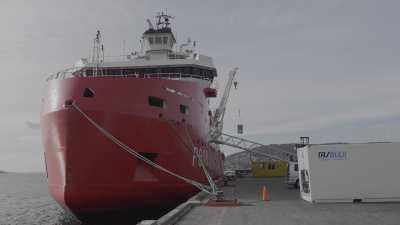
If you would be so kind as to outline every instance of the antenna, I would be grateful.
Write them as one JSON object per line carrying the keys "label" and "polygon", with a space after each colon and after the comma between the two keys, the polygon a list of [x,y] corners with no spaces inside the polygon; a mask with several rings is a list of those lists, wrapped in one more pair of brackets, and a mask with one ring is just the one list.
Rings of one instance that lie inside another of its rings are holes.
{"label": "antenna", "polygon": [[140,54],[143,54],[144,48],[144,42],[143,38],[139,40],[140,42]]}
{"label": "antenna", "polygon": [[158,12],[156,18],[157,24],[156,22],[157,29],[168,28],[170,24],[170,19],[174,19],[175,18],[163,12],[159,12],[159,14]]}
{"label": "antenna", "polygon": [[151,28],[153,31],[154,27],[150,19],[147,19],[147,22],[150,30]]}
{"label": "antenna", "polygon": [[180,47],[179,51],[182,52],[183,48],[187,46],[190,46],[188,45],[192,42],[190,38],[190,36],[187,40],[187,42],[180,45]]}
{"label": "antenna", "polygon": [[98,68],[100,63],[104,62],[104,46],[102,43],[102,39],[100,30],[97,30],[96,36],[94,39],[93,44],[92,57],[91,61],[96,64],[96,67],[95,74],[98,75]]}
{"label": "antenna", "polygon": [[126,52],[125,50],[126,46],[126,42],[127,41],[123,40],[122,47],[122,57],[123,59],[126,55],[125,51]]}
{"label": "antenna", "polygon": [[[196,47],[196,43],[197,44],[195,40],[193,42],[192,40],[192,44],[191,48],[192,46],[191,51],[194,52],[195,52]],[[197,55],[197,54],[196,53],[196,55]]]}

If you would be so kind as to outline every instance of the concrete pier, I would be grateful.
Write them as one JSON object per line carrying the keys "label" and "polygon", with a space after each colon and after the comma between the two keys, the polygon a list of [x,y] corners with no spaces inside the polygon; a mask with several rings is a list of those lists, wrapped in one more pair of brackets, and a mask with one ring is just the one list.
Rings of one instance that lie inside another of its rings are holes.
{"label": "concrete pier", "polygon": [[[400,203],[383,203],[377,204],[367,203],[363,204],[347,203],[336,203],[312,204],[299,198],[299,189],[289,188],[284,182],[284,178],[262,178],[244,177],[232,182],[228,186],[223,188],[227,199],[237,198],[243,205],[236,207],[210,207],[203,205],[199,205],[195,207],[175,224],[184,225],[234,225],[249,224],[253,225],[264,224],[279,225],[302,224],[306,225],[310,224],[373,225],[381,224],[390,225],[396,225],[400,224]],[[263,185],[266,185],[269,191],[270,201],[265,202],[261,200],[261,193]]]}

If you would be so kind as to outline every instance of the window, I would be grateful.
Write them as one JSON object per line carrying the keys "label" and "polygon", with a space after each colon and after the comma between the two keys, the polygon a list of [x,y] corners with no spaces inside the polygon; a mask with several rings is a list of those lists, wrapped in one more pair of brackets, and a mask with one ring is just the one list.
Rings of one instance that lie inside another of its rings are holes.
{"label": "window", "polygon": [[155,107],[164,108],[166,107],[166,101],[162,99],[157,97],[149,96],[148,99],[149,106],[150,105]]}
{"label": "window", "polygon": [[210,77],[211,72],[209,71],[211,70],[205,70],[204,76],[205,74],[206,77]]}
{"label": "window", "polygon": [[180,111],[182,114],[186,114],[187,115],[189,113],[188,106],[184,105],[181,104],[180,107]]}
{"label": "window", "polygon": [[212,72],[212,76],[214,77],[217,76],[217,71],[214,69]]}
{"label": "window", "polygon": [[93,70],[88,69],[87,71],[86,69],[86,76],[88,76],[88,77],[93,75]]}
{"label": "window", "polygon": [[139,68],[135,70],[135,73],[139,74],[143,74],[144,73],[144,69],[140,68]]}
{"label": "window", "polygon": [[198,68],[193,68],[192,73],[194,75],[199,75],[200,71],[200,69]]}
{"label": "window", "polygon": [[131,75],[135,73],[135,70],[133,69],[127,69],[127,74]]}
{"label": "window", "polygon": [[153,37],[149,37],[148,40],[150,44],[153,44],[154,42]]}
{"label": "window", "polygon": [[95,93],[94,95],[94,91],[89,88],[85,88],[83,92],[83,97],[87,97],[90,98],[94,97]]}
{"label": "window", "polygon": [[297,171],[298,171],[299,167],[298,169],[298,164],[295,164],[294,166],[294,170]]}
{"label": "window", "polygon": [[163,37],[163,44],[167,44],[168,40],[168,37],[164,36],[166,37]]}
{"label": "window", "polygon": [[268,166],[268,170],[274,170],[275,168],[275,164],[273,163],[269,163]]}
{"label": "window", "polygon": [[191,72],[191,71],[190,67],[184,67],[183,72],[185,74],[190,74]]}
{"label": "window", "polygon": [[183,68],[182,67],[178,67],[176,68],[175,68],[174,72],[177,73],[183,73]]}
{"label": "window", "polygon": [[161,37],[155,37],[155,43],[158,44],[162,44],[162,41]]}

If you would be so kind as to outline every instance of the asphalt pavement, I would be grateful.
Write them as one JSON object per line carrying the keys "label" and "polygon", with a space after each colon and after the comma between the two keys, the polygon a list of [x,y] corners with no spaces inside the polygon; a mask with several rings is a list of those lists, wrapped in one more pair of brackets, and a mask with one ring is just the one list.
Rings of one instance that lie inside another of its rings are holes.
{"label": "asphalt pavement", "polygon": [[[229,183],[229,185],[223,188],[226,199],[232,199],[237,198],[242,205],[238,207],[211,207],[203,205],[195,208],[183,217],[177,224],[182,225],[238,225],[247,224],[256,225],[260,224],[283,225],[289,225],[293,224],[300,225],[320,225],[325,224],[332,225],[336,224],[345,225],[400,225],[400,203],[315,203],[313,204],[305,201],[300,198],[298,189],[290,188],[284,183],[284,178],[261,178],[245,177]],[[262,188],[265,184],[269,191],[270,201],[262,201]]]}

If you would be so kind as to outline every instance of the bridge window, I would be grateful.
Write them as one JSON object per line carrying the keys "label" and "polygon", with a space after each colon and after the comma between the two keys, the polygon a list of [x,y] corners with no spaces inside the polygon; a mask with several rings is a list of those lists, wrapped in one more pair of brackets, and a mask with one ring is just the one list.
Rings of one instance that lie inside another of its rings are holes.
{"label": "bridge window", "polygon": [[148,40],[151,45],[152,43],[153,45],[154,41],[153,37],[149,37]]}
{"label": "bridge window", "polygon": [[148,100],[149,105],[156,107],[162,108],[166,108],[166,101],[163,99],[156,97],[150,96],[149,95]]}
{"label": "bridge window", "polygon": [[179,67],[175,68],[175,73],[183,73],[183,68],[182,67]]}
{"label": "bridge window", "polygon": [[161,37],[155,37],[155,43],[158,44],[162,44],[162,41]]}
{"label": "bridge window", "polygon": [[168,40],[168,37],[164,36],[163,39],[163,44],[167,44]]}
{"label": "bridge window", "polygon": [[191,72],[191,71],[190,67],[184,67],[183,72],[185,74],[190,74]]}

